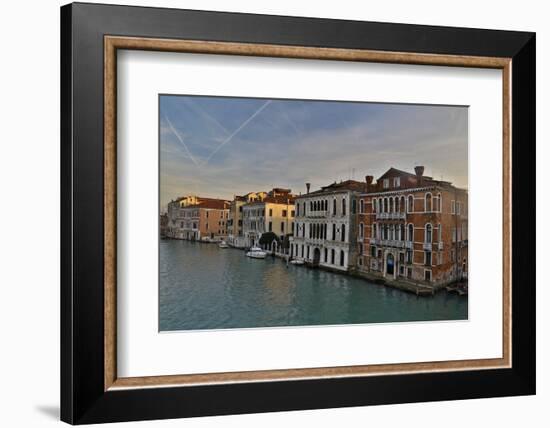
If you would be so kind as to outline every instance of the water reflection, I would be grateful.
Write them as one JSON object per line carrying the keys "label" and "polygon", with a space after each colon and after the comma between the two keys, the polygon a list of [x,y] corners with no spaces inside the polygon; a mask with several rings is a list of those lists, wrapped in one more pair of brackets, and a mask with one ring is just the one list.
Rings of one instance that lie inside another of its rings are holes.
{"label": "water reflection", "polygon": [[268,257],[264,260],[251,259],[244,256],[244,252],[233,249],[220,249],[215,245],[173,240],[160,241],[160,331],[180,330],[345,324],[409,321],[454,320],[467,318],[467,298],[442,292],[433,297],[418,297],[414,295],[378,285],[354,277],[292,265],[287,266],[282,260]]}

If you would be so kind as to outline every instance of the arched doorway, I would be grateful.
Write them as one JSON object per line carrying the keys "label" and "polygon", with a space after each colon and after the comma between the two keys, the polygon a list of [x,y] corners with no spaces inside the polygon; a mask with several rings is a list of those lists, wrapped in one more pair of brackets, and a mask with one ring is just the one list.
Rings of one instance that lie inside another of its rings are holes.
{"label": "arched doorway", "polygon": [[318,266],[320,262],[321,253],[319,248],[315,248],[313,252],[313,266]]}
{"label": "arched doorway", "polygon": [[394,257],[393,254],[389,253],[387,256],[386,263],[386,273],[389,275],[394,275],[395,263]]}

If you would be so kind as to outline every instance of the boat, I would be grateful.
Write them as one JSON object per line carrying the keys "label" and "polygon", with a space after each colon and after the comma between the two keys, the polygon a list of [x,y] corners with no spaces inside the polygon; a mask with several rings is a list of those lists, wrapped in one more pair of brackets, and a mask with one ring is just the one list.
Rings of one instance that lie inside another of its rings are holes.
{"label": "boat", "polygon": [[304,265],[305,262],[303,260],[299,260],[296,259],[292,260],[288,263],[295,265]]}
{"label": "boat", "polygon": [[251,258],[264,259],[266,258],[267,253],[260,248],[261,247],[254,247],[250,248],[250,250],[245,255]]}
{"label": "boat", "polygon": [[223,249],[228,248],[229,248],[229,246],[226,242],[222,240],[218,245],[218,247]]}

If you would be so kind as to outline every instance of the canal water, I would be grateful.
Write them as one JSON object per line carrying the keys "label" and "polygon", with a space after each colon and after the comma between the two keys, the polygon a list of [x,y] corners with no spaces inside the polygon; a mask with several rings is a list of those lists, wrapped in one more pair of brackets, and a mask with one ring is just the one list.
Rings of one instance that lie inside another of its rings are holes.
{"label": "canal water", "polygon": [[300,266],[288,265],[281,259],[268,256],[265,260],[248,258],[243,251],[235,249],[221,249],[216,245],[177,240],[160,240],[160,331],[288,326],[326,325],[414,321],[455,320],[467,319],[468,308],[466,297],[440,292],[432,297],[418,297],[412,294],[375,284],[362,279]]}

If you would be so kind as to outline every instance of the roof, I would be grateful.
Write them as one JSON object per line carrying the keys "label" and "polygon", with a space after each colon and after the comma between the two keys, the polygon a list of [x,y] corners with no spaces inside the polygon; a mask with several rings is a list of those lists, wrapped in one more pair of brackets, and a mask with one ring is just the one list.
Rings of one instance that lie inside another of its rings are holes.
{"label": "roof", "polygon": [[218,199],[208,198],[201,198],[197,204],[190,205],[183,208],[184,209],[198,208],[213,209],[228,209],[229,207],[230,201]]}

